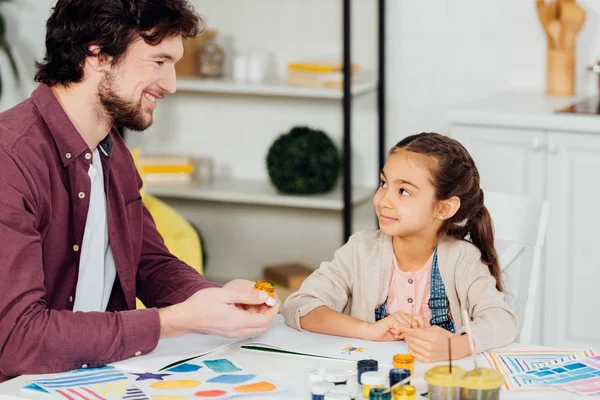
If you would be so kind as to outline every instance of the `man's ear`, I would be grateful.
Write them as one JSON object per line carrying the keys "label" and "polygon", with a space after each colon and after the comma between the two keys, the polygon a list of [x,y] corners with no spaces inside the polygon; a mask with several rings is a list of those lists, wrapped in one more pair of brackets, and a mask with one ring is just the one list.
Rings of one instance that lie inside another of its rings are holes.
{"label": "man's ear", "polygon": [[93,71],[98,72],[104,72],[110,67],[111,63],[111,57],[108,57],[102,54],[100,46],[96,44],[90,44],[88,51],[92,55],[87,57],[86,62]]}

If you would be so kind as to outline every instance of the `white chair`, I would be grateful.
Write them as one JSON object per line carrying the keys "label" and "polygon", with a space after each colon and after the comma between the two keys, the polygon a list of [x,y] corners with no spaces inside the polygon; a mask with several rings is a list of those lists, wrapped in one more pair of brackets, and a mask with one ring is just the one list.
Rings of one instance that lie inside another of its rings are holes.
{"label": "white chair", "polygon": [[541,278],[540,270],[541,266],[542,251],[548,219],[549,201],[538,201],[525,197],[484,190],[484,203],[491,214],[494,226],[496,246],[498,250],[507,300],[520,319],[521,327],[518,342],[522,344],[530,344],[533,336],[534,323],[537,319],[535,313],[535,308],[538,297],[538,285]]}

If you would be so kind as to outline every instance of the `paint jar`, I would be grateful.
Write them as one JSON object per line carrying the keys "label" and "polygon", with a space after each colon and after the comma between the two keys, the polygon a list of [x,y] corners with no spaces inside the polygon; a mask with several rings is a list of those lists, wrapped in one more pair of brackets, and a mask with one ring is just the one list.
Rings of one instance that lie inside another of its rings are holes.
{"label": "paint jar", "polygon": [[460,389],[465,371],[461,368],[455,366],[451,368],[447,365],[441,365],[429,369],[425,374],[424,378],[428,385],[428,395],[430,400],[459,400],[460,396]]}
{"label": "paint jar", "polygon": [[361,377],[362,373],[370,371],[378,371],[378,361],[376,360],[370,359],[366,359],[364,360],[359,360],[357,363],[357,373],[358,383],[362,385]]}
{"label": "paint jar", "polygon": [[[403,380],[411,376],[411,371],[407,369],[403,368],[394,368],[389,371],[389,383],[390,387]],[[407,383],[410,384],[410,382]]]}
{"label": "paint jar", "polygon": [[309,378],[308,376],[309,385],[316,382],[321,382],[325,380],[325,369],[321,368],[317,369],[316,369],[309,372]]}
{"label": "paint jar", "polygon": [[402,385],[394,389],[393,394],[393,400],[416,400],[416,389],[414,386],[408,385]]}
{"label": "paint jar", "polygon": [[369,398],[369,394],[372,388],[381,388],[385,387],[387,379],[386,375],[382,372],[374,371],[369,371],[363,373],[361,378],[363,391],[363,395],[365,398]]}
{"label": "paint jar", "polygon": [[501,373],[491,368],[481,368],[467,372],[464,376],[461,385],[460,396],[460,400],[498,400],[501,386],[505,383]]}
{"label": "paint jar", "polygon": [[273,306],[276,304],[276,300],[274,299],[275,291],[275,286],[272,284],[268,282],[264,281],[256,281],[254,288],[254,290],[262,290],[267,292],[269,297],[268,297],[266,302],[264,303],[269,306]]}
{"label": "paint jar", "polygon": [[364,396],[370,400],[391,400],[391,392],[385,393],[384,392],[389,389],[385,388],[374,388],[370,390],[369,395],[368,397]]}
{"label": "paint jar", "polygon": [[339,369],[326,369],[325,372],[325,381],[334,383],[336,385],[346,384],[349,378],[349,372],[345,370]]}
{"label": "paint jar", "polygon": [[324,400],[351,400],[351,399],[348,394],[331,392],[329,392],[324,396]]}
{"label": "paint jar", "polygon": [[340,385],[335,385],[330,389],[328,393],[341,393],[349,396],[351,400],[357,397],[357,392],[354,386],[352,386],[348,384],[344,384]]}
{"label": "paint jar", "polygon": [[398,369],[406,369],[410,370],[410,374],[414,376],[414,356],[410,354],[396,354],[393,358],[393,368]]}
{"label": "paint jar", "polygon": [[310,384],[310,390],[312,395],[311,400],[324,400],[325,396],[335,385],[330,382],[320,381],[322,382],[317,382]]}

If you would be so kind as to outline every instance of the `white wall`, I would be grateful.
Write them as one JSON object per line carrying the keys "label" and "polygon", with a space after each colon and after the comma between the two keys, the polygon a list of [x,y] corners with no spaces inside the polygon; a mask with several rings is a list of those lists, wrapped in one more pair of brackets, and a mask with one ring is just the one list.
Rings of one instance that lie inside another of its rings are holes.
{"label": "white wall", "polygon": [[[460,104],[495,92],[513,89],[545,91],[545,62],[546,40],[536,14],[534,0],[390,0],[389,67],[390,82],[388,146],[407,135],[422,131],[446,132],[447,124],[443,112]],[[599,23],[600,3],[593,0],[578,0],[579,4],[587,10],[587,22],[577,38],[577,83],[579,92],[596,91],[596,81],[584,69],[600,56],[600,40]]]}
{"label": "white wall", "polygon": [[[408,134],[428,130],[445,132],[447,127],[443,112],[464,102],[502,90],[515,89],[543,91],[545,86],[545,38],[536,16],[534,0],[388,0],[388,89],[389,99],[387,146],[391,145]],[[210,26],[218,29],[225,35],[234,35],[236,48],[261,48],[278,53],[278,69],[281,74],[286,60],[300,57],[339,56],[341,52],[340,2],[313,0],[251,0],[192,0],[197,10],[205,16]],[[27,66],[26,76],[33,76],[33,59],[42,57],[45,31],[44,23],[53,0],[20,0],[18,5],[2,5],[10,12],[8,21],[10,36],[19,38],[18,49],[21,66]],[[599,2],[592,0],[578,0],[588,12],[588,19],[578,38],[577,77],[579,91],[596,91],[596,82],[584,68],[600,57]],[[366,67],[374,67],[376,58],[375,31],[376,27],[375,0],[353,0],[354,59]],[[359,101],[364,115],[362,124],[355,129],[355,147],[364,149],[355,168],[358,179],[370,182],[371,170],[373,149],[375,100],[372,96]],[[28,80],[20,90],[9,79],[5,57],[0,56],[0,67],[5,78],[5,94],[0,102],[0,109],[6,109],[29,94],[34,85]],[[286,129],[288,124],[300,120],[300,116],[269,123],[250,145],[253,149],[262,151],[275,134]],[[205,141],[216,132],[202,129],[197,136],[202,152],[214,154],[226,164],[241,160]],[[340,123],[337,114],[340,109],[332,108],[327,111],[331,115],[321,124],[339,138]],[[240,135],[250,135],[242,107],[232,110],[228,115],[244,115],[238,118]],[[259,176],[264,172],[257,161],[248,163],[250,176]],[[167,138],[156,138],[157,134],[148,134],[150,144],[175,143]],[[202,121],[212,109],[203,115],[198,108],[196,123],[203,127],[209,124]],[[253,102],[246,112],[264,108]]]}

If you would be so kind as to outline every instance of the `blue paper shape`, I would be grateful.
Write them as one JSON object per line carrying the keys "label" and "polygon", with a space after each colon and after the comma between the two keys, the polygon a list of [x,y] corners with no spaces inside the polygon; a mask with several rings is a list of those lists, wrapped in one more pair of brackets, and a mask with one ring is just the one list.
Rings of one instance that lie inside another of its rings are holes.
{"label": "blue paper shape", "polygon": [[212,383],[235,384],[239,384],[248,381],[252,379],[257,375],[254,374],[225,374],[212,378],[206,382]]}

